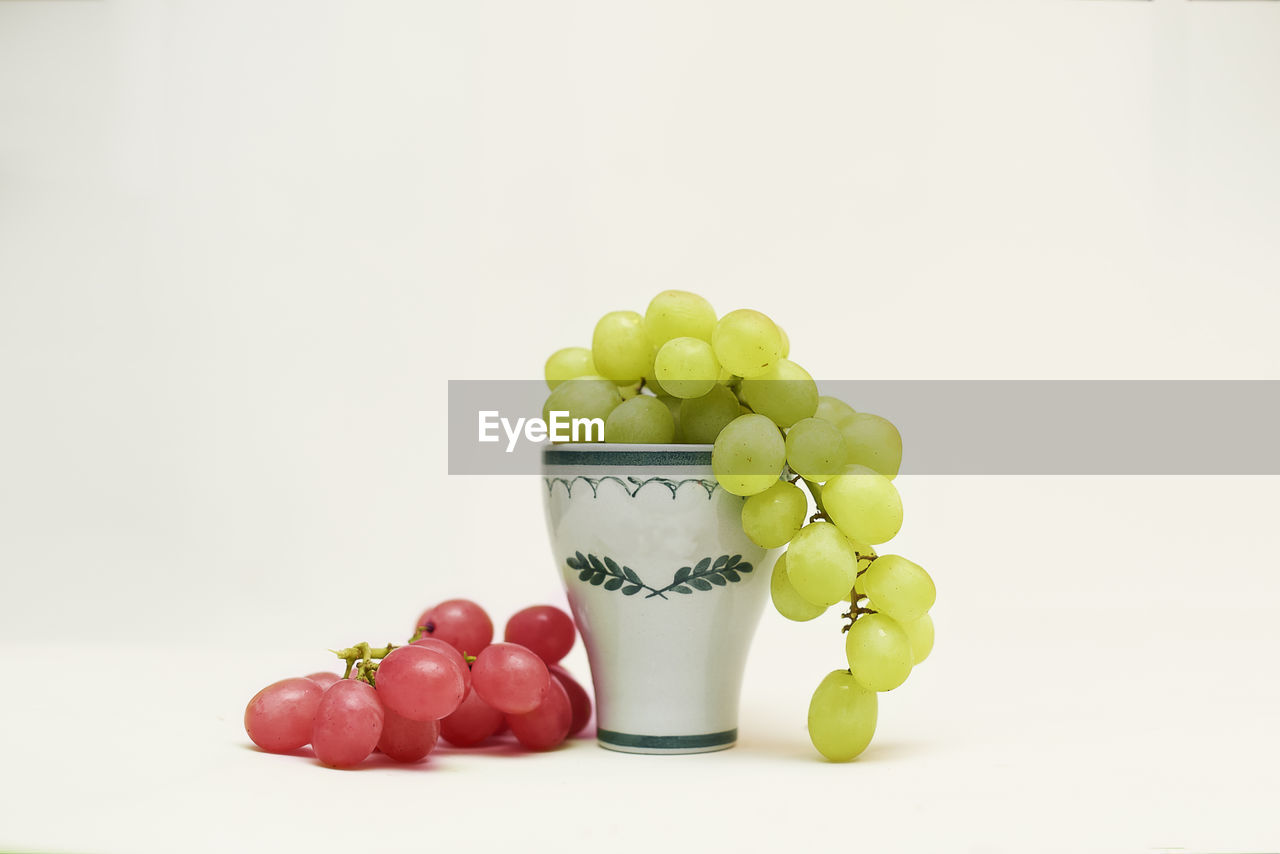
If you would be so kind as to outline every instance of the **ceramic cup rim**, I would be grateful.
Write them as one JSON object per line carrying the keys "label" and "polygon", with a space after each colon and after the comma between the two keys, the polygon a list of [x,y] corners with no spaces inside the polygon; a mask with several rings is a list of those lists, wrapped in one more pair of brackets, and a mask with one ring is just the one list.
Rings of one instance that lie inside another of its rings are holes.
{"label": "ceramic cup rim", "polygon": [[709,473],[712,469],[713,444],[675,444],[573,443],[544,445],[541,454],[543,472],[566,470],[622,470],[649,469]]}
{"label": "ceramic cup rim", "polygon": [[697,452],[704,452],[714,449],[714,444],[673,443],[663,444],[651,443],[647,444],[613,443],[566,443],[550,443],[543,446],[542,451],[543,455],[549,451],[592,452],[609,451],[651,453],[668,453],[681,450]]}

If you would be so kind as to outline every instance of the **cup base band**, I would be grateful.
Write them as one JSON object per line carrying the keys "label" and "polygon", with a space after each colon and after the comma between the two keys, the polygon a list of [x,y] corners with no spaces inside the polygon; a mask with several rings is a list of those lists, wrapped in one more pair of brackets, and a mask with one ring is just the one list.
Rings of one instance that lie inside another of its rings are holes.
{"label": "cup base band", "polygon": [[653,754],[682,754],[708,752],[726,749],[735,745],[738,733],[737,728],[720,732],[691,735],[645,735],[598,729],[597,740],[601,747],[621,752]]}

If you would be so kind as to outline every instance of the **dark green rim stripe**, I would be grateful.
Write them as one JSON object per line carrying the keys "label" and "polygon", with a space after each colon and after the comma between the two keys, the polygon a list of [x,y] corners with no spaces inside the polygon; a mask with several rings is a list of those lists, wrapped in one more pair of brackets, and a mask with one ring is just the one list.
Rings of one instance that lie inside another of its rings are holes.
{"label": "dark green rim stripe", "polygon": [[737,741],[737,728],[721,732],[695,735],[653,736],[624,733],[602,729],[597,730],[598,740],[622,747],[634,747],[656,749],[670,749],[712,747],[730,744]]}
{"label": "dark green rim stripe", "polygon": [[548,465],[567,466],[643,466],[647,467],[664,466],[711,466],[711,451],[568,451],[556,449],[545,449],[543,456],[544,463]]}

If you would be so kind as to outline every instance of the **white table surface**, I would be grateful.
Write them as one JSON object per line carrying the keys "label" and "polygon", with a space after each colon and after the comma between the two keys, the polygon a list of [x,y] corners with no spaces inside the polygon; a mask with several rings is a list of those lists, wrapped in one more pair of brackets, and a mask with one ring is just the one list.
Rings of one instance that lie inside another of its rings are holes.
{"label": "white table surface", "polygon": [[[1256,666],[1280,652],[1267,613],[1209,611],[1203,635],[1182,614],[1097,609],[1085,616],[1066,608],[1019,613],[979,609],[964,622],[945,610],[938,615],[939,648],[901,690],[882,697],[879,732],[863,758],[845,766],[820,762],[808,744],[802,721],[809,687],[826,665],[756,656],[747,675],[739,746],[723,753],[662,758],[605,752],[585,737],[547,754],[527,754],[508,744],[477,750],[440,749],[419,766],[396,766],[381,757],[349,773],[326,769],[310,758],[263,754],[252,747],[242,729],[243,704],[261,684],[288,673],[288,661],[320,662],[313,650],[280,650],[258,657],[252,668],[206,648],[161,650],[80,646],[10,649],[10,691],[1,708],[0,850],[91,852],[437,850],[540,850],[681,851],[722,844],[741,850],[797,850],[844,844],[865,851],[1273,850],[1280,837],[1280,740],[1275,731],[1280,692],[1272,670]],[[23,682],[27,660],[51,677]],[[775,634],[781,619],[769,614],[762,635]]]}

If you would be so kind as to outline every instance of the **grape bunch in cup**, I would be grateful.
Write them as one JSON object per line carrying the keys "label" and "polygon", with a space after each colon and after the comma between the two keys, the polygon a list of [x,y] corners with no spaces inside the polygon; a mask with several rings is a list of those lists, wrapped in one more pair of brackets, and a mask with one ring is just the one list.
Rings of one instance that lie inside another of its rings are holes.
{"label": "grape bunch in cup", "polygon": [[493,623],[482,607],[468,599],[445,600],[421,614],[410,642],[372,648],[367,642],[333,652],[346,664],[343,674],[323,672],[281,680],[259,691],[245,708],[244,725],[252,741],[268,753],[293,753],[309,744],[320,763],[337,768],[356,767],[377,750],[396,762],[411,763],[425,759],[441,739],[457,747],[473,747],[508,730],[522,747],[537,751],[550,750],[585,728],[592,714],[589,694],[559,663],[575,643],[576,631],[570,616],[554,606],[532,606],[514,614],[505,626],[504,642],[493,643]]}
{"label": "grape bunch in cup", "polygon": [[604,315],[595,326],[590,348],[570,347],[555,352],[545,363],[545,378],[551,390],[542,410],[546,421],[552,412],[567,412],[569,419],[601,419],[606,443],[713,444],[712,467],[720,487],[745,499],[741,519],[745,535],[765,549],[788,547],[773,566],[770,594],[775,607],[787,620],[811,621],[839,603],[842,610],[846,666],[822,678],[809,704],[808,727],[813,745],[832,761],[850,761],[869,746],[877,723],[878,693],[899,687],[932,650],[935,630],[929,612],[935,600],[934,582],[922,567],[904,557],[875,551],[898,533],[903,521],[902,502],[894,483],[902,458],[901,434],[890,421],[820,393],[810,373],[789,358],[789,336],[764,313],[742,308],[719,317],[706,299],[687,291],[669,290],[655,296],[644,314],[619,310]]}

